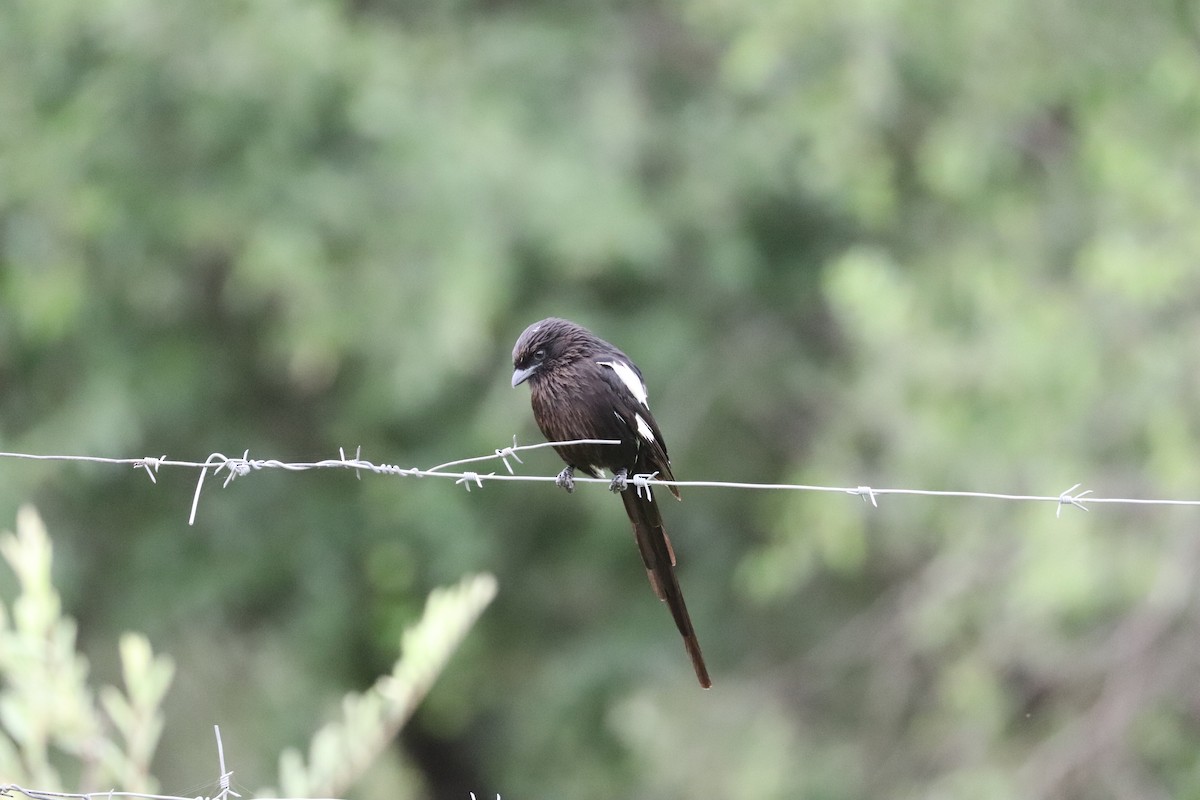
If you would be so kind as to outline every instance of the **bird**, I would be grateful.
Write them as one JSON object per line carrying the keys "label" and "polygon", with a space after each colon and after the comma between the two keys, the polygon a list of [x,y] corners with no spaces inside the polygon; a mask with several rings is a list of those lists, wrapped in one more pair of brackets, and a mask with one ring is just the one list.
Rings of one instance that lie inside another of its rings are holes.
{"label": "bird", "polygon": [[[676,560],[660,511],[649,486],[630,486],[633,476],[652,475],[661,480],[675,481],[662,432],[650,411],[646,386],[641,371],[624,352],[580,325],[564,319],[551,317],[529,325],[516,341],[513,351],[512,387],[528,382],[535,422],[550,442],[568,442],[585,439],[617,440],[619,444],[555,444],[554,449],[566,465],[556,478],[557,485],[573,493],[576,470],[597,479],[605,469],[613,475],[609,489],[621,495],[651,585],[659,599],[667,604],[687,650],[700,685],[707,690],[712,685],[674,568]],[[679,500],[679,488],[670,484],[669,491]]]}

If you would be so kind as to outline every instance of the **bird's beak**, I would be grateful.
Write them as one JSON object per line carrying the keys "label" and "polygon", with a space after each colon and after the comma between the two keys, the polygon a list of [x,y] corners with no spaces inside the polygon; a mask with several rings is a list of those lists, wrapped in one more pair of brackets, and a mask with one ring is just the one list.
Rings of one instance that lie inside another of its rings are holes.
{"label": "bird's beak", "polygon": [[524,382],[535,373],[538,368],[536,364],[532,366],[524,369],[515,369],[512,378],[512,385],[514,388]]}

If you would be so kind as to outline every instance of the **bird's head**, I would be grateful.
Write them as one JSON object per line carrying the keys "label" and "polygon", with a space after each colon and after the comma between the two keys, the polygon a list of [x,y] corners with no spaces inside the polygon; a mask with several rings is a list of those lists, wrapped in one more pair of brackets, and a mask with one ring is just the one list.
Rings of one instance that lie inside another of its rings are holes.
{"label": "bird's head", "polygon": [[512,385],[515,387],[529,379],[539,377],[558,367],[564,366],[585,355],[586,348],[595,338],[584,328],[566,320],[557,318],[548,318],[532,324],[520,335],[514,347]]}

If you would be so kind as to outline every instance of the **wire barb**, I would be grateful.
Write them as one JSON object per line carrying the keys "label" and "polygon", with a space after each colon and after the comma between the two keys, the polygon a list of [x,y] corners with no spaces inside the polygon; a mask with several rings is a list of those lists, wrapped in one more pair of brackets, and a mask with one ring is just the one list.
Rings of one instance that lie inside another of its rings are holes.
{"label": "wire barb", "polygon": [[346,459],[344,449],[340,446],[338,451],[339,455],[339,460],[349,463],[354,470],[356,479],[361,481],[361,470],[359,463],[361,460],[361,445],[356,446],[354,458],[350,460]]}
{"label": "wire barb", "polygon": [[655,472],[646,474],[636,474],[630,477],[629,481],[632,483],[639,497],[643,497],[643,491],[645,492],[644,497],[648,500],[653,500],[650,482],[656,478],[659,472]]}
{"label": "wire barb", "polygon": [[228,486],[235,478],[244,475],[249,474],[252,468],[261,468],[250,461],[248,455],[248,448],[241,458],[234,458],[228,459],[214,471],[214,475],[223,467],[227,469],[229,473],[226,478],[223,484],[223,488]]}
{"label": "wire barb", "polygon": [[152,483],[157,484],[157,474],[160,467],[167,458],[165,454],[157,458],[153,457],[146,457],[136,460],[133,466],[136,468],[144,468],[147,474]]}
{"label": "wire barb", "polygon": [[[474,482],[479,488],[483,489],[483,477],[477,473],[473,472],[464,472],[461,477],[454,482],[458,485],[463,485],[469,493],[471,490],[471,483]],[[487,477],[492,477],[495,473],[489,473]]]}
{"label": "wire barb", "polygon": [[877,496],[875,491],[869,486],[860,486],[853,489],[848,489],[846,493],[860,496],[865,502],[869,501],[873,507],[878,508]]}
{"label": "wire barb", "polygon": [[214,730],[217,744],[220,774],[219,781],[219,792],[217,796],[214,800],[227,800],[228,797],[241,797],[238,793],[231,788],[232,771],[226,769],[222,740],[219,725],[214,725]]}
{"label": "wire barb", "polygon": [[495,455],[499,457],[510,475],[515,474],[508,460],[509,457],[513,458],[517,463],[524,463],[520,457],[516,454],[517,446],[517,438],[514,433],[512,440],[512,445],[495,450]]}
{"label": "wire barb", "polygon": [[1064,506],[1069,505],[1076,507],[1086,512],[1090,510],[1083,504],[1083,498],[1093,492],[1089,489],[1073,495],[1071,494],[1083,484],[1077,483],[1059,495],[1056,511],[1056,518],[1061,518],[1061,513]]}

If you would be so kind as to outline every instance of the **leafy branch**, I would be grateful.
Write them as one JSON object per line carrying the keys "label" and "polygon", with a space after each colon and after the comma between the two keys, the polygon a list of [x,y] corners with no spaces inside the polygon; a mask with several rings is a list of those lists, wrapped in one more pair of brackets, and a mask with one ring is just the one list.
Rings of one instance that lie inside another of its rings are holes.
{"label": "leafy branch", "polygon": [[[118,647],[124,688],[105,685],[96,693],[89,687],[89,663],[78,651],[75,620],[63,615],[61,599],[52,582],[52,543],[42,520],[31,506],[18,511],[16,532],[0,535],[0,554],[17,578],[17,596],[8,604],[0,601],[0,774],[10,782],[0,786],[0,795],[16,790],[33,798],[109,796],[163,797],[149,768],[165,724],[161,706],[177,667],[169,656],[154,654],[146,637],[135,633],[122,634]],[[421,619],[402,634],[402,657],[368,691],[344,697],[341,718],[327,724],[312,737],[307,761],[295,750],[284,751],[280,759],[280,784],[289,797],[338,796],[352,786],[400,730],[497,591],[494,576],[483,574],[466,577],[455,586],[432,592]],[[71,795],[64,789],[68,784],[122,788]]]}

